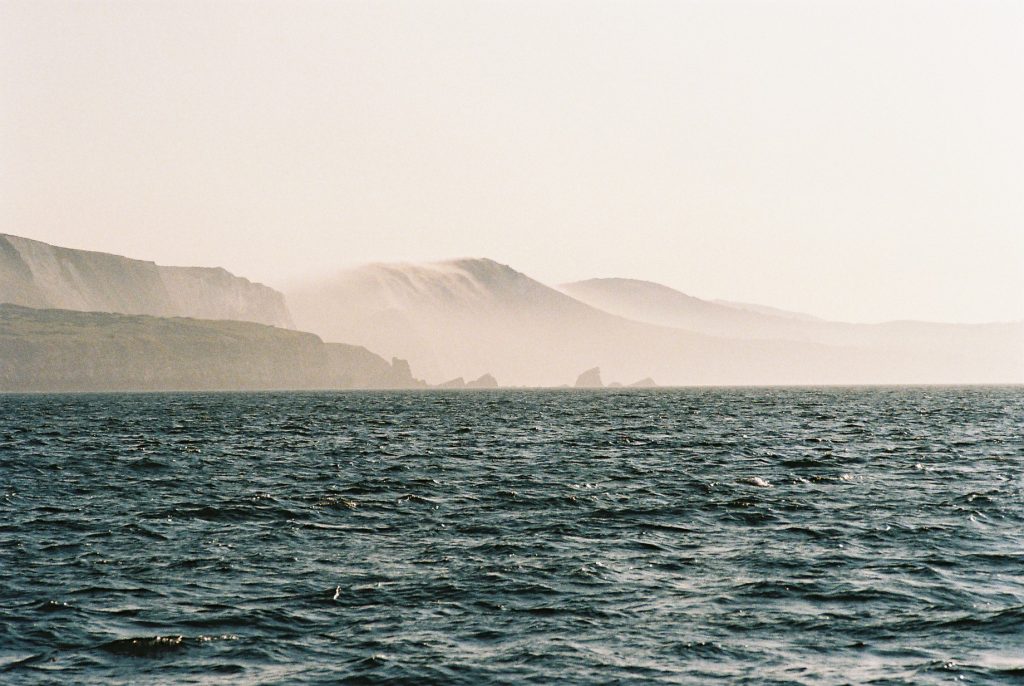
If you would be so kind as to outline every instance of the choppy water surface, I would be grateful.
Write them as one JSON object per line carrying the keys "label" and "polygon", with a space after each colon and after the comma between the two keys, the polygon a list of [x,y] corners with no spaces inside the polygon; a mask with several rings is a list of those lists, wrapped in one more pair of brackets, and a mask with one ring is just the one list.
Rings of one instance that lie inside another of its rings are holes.
{"label": "choppy water surface", "polygon": [[0,396],[0,681],[7,683],[658,683],[1018,683],[1024,679],[1024,394],[1020,387],[931,389],[663,390],[636,392],[478,392]]}

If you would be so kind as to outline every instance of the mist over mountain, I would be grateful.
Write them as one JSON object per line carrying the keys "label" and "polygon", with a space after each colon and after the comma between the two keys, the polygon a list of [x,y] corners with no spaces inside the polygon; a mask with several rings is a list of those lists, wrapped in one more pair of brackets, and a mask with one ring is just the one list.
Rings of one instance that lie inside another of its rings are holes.
{"label": "mist over mountain", "polygon": [[436,383],[460,377],[474,378],[491,372],[504,383],[552,384],[575,368],[556,353],[539,351],[558,345],[568,324],[596,332],[608,315],[560,293],[508,267],[488,259],[463,259],[427,264],[372,264],[346,271],[331,281],[287,294],[288,302],[298,327],[316,332],[328,340],[349,340],[385,354],[406,357],[420,374]]}
{"label": "mist over mountain", "polygon": [[1001,360],[1009,372],[1019,372],[1024,365],[1024,324],[1019,322],[965,325],[907,321],[872,324],[855,324],[829,321],[765,306],[698,299],[657,283],[637,279],[594,279],[560,285],[563,291],[590,305],[639,321],[685,329],[720,336],[749,339],[773,339],[822,343],[828,345],[908,352],[926,359],[934,358],[937,366],[947,360],[989,357],[994,364]]}
{"label": "mist over mountain", "polygon": [[819,318],[767,306],[718,300],[714,301],[694,297],[658,283],[638,279],[616,278],[596,278],[558,285],[559,290],[583,302],[611,313],[647,323],[687,329],[717,335],[747,338],[801,338],[799,332],[804,331],[799,322],[821,322]]}
{"label": "mist over mountain", "polygon": [[326,344],[315,335],[247,322],[207,320],[31,308],[0,303],[0,391],[64,392],[69,391],[330,389],[365,388],[410,388],[424,385],[412,377],[408,363],[398,359],[390,363],[362,347],[339,344]]}
{"label": "mist over mountain", "polygon": [[657,283],[635,279],[615,278],[598,278],[558,285],[560,290],[581,301],[608,312],[642,322],[726,336],[775,338],[780,333],[788,333],[787,320],[731,305],[696,298]]}
{"label": "mist over mountain", "polygon": [[[467,388],[506,385],[553,386],[572,384],[582,370],[598,368],[609,383],[656,379],[659,385],[1018,382],[1024,380],[1024,328],[1020,323],[963,326],[912,322],[860,325],[823,321],[765,307],[700,300],[656,283],[625,279],[597,279],[551,288],[512,268],[488,259],[465,259],[423,264],[370,264],[288,294],[288,308],[281,293],[218,269],[161,266],[114,255],[62,248],[0,234],[0,302],[8,302],[0,326],[0,390],[88,389],[409,387],[417,385],[411,371],[433,383]],[[262,325],[291,326],[293,318],[303,333]]]}
{"label": "mist over mountain", "polygon": [[[699,300],[655,284],[636,282],[610,289],[611,295],[600,303],[617,315],[547,286],[507,266],[487,259],[466,259],[427,264],[375,264],[345,271],[336,278],[287,294],[297,325],[331,340],[350,340],[382,353],[406,358],[426,378],[435,382],[492,371],[505,384],[552,385],[570,383],[582,369],[599,366],[608,379],[656,378],[660,384],[770,384],[1002,382],[1024,379],[1024,338],[1019,325],[963,327],[948,325],[892,324],[883,329],[850,325],[808,334],[802,321]],[[879,338],[903,337],[902,345],[867,345]]]}
{"label": "mist over mountain", "polygon": [[716,304],[723,305],[739,309],[753,312],[763,314],[807,321],[819,321],[823,318],[808,314],[760,304],[732,301],[720,299],[710,301]]}
{"label": "mist over mountain", "polygon": [[221,268],[171,267],[111,254],[65,248],[11,235],[0,234],[0,301],[30,307],[149,315],[166,317],[181,316],[248,321],[290,328],[292,324],[282,294],[268,287],[233,275]]}

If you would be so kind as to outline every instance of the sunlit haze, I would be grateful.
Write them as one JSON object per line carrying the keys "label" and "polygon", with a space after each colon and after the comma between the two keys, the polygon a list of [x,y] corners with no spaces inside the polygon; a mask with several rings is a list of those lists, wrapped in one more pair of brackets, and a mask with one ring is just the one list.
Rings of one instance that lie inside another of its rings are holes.
{"label": "sunlit haze", "polygon": [[281,289],[364,262],[489,257],[551,284],[602,276],[653,280],[695,296],[761,303],[848,321],[904,319],[973,322],[1024,318],[1024,4],[1016,1],[688,2],[12,2],[0,2],[0,233],[171,264],[217,266]]}

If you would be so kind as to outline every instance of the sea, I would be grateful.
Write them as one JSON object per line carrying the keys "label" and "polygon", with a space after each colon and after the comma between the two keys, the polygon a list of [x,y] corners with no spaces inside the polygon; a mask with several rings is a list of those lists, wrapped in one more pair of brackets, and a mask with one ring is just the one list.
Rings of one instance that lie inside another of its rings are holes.
{"label": "sea", "polygon": [[0,684],[1019,684],[1024,682],[1024,388],[1018,387],[802,388],[18,395],[0,396]]}

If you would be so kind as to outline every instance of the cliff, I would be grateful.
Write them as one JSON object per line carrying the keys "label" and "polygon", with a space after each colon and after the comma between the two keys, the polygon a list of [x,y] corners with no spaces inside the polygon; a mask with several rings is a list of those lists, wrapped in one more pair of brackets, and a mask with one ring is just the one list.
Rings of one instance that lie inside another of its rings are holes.
{"label": "cliff", "polygon": [[329,377],[332,381],[331,388],[392,389],[400,389],[426,387],[425,383],[414,378],[407,361],[395,358],[390,362],[361,346],[336,343],[324,343],[328,363]]}
{"label": "cliff", "polygon": [[329,282],[288,293],[288,301],[298,326],[330,340],[343,340],[364,345],[373,350],[409,359],[418,371],[434,383],[477,378],[489,373],[504,381],[528,385],[550,385],[565,375],[563,336],[572,335],[574,325],[582,319],[596,327],[610,317],[544,285],[507,266],[487,259],[463,259],[429,264],[376,264],[345,271]]}
{"label": "cliff", "polygon": [[964,325],[905,323],[854,325],[776,316],[695,299],[654,283],[615,280],[572,289],[590,302],[549,287],[512,268],[487,259],[464,259],[430,264],[376,264],[349,270],[330,280],[287,295],[298,326],[330,340],[343,340],[410,360],[417,372],[433,383],[491,373],[508,385],[547,386],[563,382],[581,369],[598,365],[606,379],[654,378],[666,385],[988,383],[1024,381],[1024,328],[1020,324]]}
{"label": "cliff", "polygon": [[257,390],[284,389],[403,388],[424,385],[411,377],[408,364],[398,359],[390,363],[359,346],[323,343],[316,335],[247,322],[158,317],[31,308],[7,304],[0,305],[0,392],[37,392],[147,390]]}
{"label": "cliff", "polygon": [[65,248],[15,236],[0,234],[0,301],[28,307],[150,315],[164,317],[186,316],[198,318],[248,321],[288,328],[293,326],[282,294],[268,287],[233,275],[222,268],[170,267],[110,254]]}

